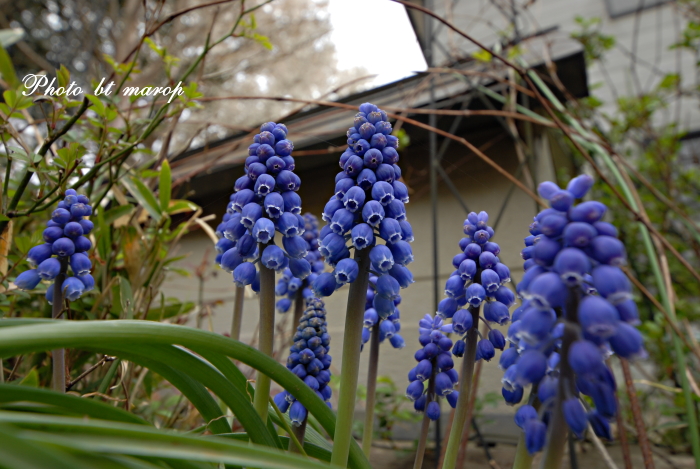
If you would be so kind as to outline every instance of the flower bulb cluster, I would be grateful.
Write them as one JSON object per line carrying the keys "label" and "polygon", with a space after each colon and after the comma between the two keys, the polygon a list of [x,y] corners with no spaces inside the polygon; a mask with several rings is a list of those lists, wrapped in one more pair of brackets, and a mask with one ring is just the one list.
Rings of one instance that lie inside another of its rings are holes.
{"label": "flower bulb cluster", "polygon": [[[234,187],[235,192],[231,197],[224,220],[217,228],[216,232],[220,238],[217,244],[217,262],[226,272],[232,272],[234,283],[238,286],[252,285],[255,291],[259,290],[259,275],[254,262],[258,261],[267,268],[280,272],[288,267],[297,278],[306,278],[311,272],[311,266],[305,258],[310,247],[303,236],[306,223],[301,214],[301,199],[297,193],[301,181],[294,172],[295,164],[292,154],[293,143],[286,139],[287,129],[285,125],[268,122],[261,126],[261,132],[254,137],[254,143],[248,147],[248,156],[245,162],[245,174],[236,181]],[[281,234],[281,247],[275,244],[275,231]]]}
{"label": "flower bulb cluster", "polygon": [[[331,389],[329,385],[331,374],[330,370],[331,358],[329,354],[330,346],[330,337],[327,331],[326,313],[324,303],[320,300],[315,298],[307,301],[307,308],[301,318],[295,334],[286,366],[319,396],[330,408]],[[274,401],[282,413],[289,412],[289,418],[294,426],[300,426],[305,420],[307,416],[307,410],[292,394],[285,390],[275,395]]]}
{"label": "flower bulb cluster", "polygon": [[378,277],[370,275],[368,285],[363,323],[362,340],[363,347],[370,339],[372,330],[377,326],[379,333],[379,342],[381,343],[388,339],[393,348],[400,349],[405,346],[405,342],[403,338],[399,333],[401,328],[400,319],[400,313],[398,307],[401,301],[401,297],[397,295],[393,300],[394,308],[393,312],[385,318],[381,318],[374,307],[374,299],[377,294],[377,285]]}
{"label": "flower bulb cluster", "polygon": [[[451,353],[453,342],[446,334],[453,332],[453,325],[444,323],[443,318],[426,314],[419,322],[419,340],[422,347],[415,353],[414,357],[418,364],[408,372],[409,385],[406,390],[406,396],[414,402],[414,409],[419,412],[426,412],[428,417],[432,420],[438,420],[440,413],[440,406],[435,397],[445,397],[452,409],[456,406],[459,394],[455,389],[459,379],[459,375],[455,369]],[[432,382],[435,396],[428,396],[430,385],[426,388],[425,381]]]}
{"label": "flower bulb cluster", "polygon": [[[617,238],[617,228],[602,220],[606,206],[597,201],[573,202],[584,197],[594,182],[588,175],[582,175],[571,180],[565,190],[550,181],[539,184],[539,194],[551,204],[536,216],[522,251],[525,273],[516,290],[525,301],[514,313],[507,339],[512,345],[501,356],[500,365],[505,370],[503,380],[503,396],[511,406],[522,401],[523,387],[531,384],[537,388],[537,397],[542,404],[538,413],[529,404],[521,406],[516,415],[516,422],[525,431],[527,447],[530,453],[538,452],[545,444],[546,427],[553,407],[560,404],[567,423],[574,435],[581,437],[589,423],[599,437],[610,438],[609,420],[613,418],[617,410],[615,397],[616,383],[604,360],[613,353],[629,360],[645,356],[642,337],[634,326],[639,323],[637,308],[632,298],[631,285],[620,267],[625,261],[625,248]],[[592,405],[580,398],[581,394],[589,397]]]}
{"label": "flower bulb cluster", "polygon": [[[310,213],[305,213],[303,216],[305,223],[305,230],[302,236],[307,242],[309,246],[308,252],[304,259],[308,262],[311,268],[311,273],[304,278],[300,278],[296,277],[289,267],[285,268],[282,273],[282,277],[278,280],[275,290],[275,295],[284,297],[277,301],[276,306],[277,311],[281,313],[286,313],[290,308],[297,295],[300,293],[306,302],[314,297],[313,292],[310,287],[311,284],[319,274],[323,272],[324,268],[324,264],[323,259],[318,249],[319,242],[318,238],[319,234],[319,225],[317,217]],[[303,270],[302,275],[307,273]]]}
{"label": "flower bulb cluster", "polygon": [[42,281],[49,283],[46,293],[47,301],[52,305],[54,292],[53,283],[61,271],[63,262],[67,263],[72,275],[67,276],[62,285],[65,300],[76,301],[83,293],[93,289],[95,282],[90,273],[92,265],[87,252],[93,247],[87,236],[95,226],[88,218],[93,212],[87,196],[78,194],[74,189],[67,189],[63,200],[58,203],[57,209],[53,211],[43,235],[45,243],[31,248],[27,255],[27,260],[34,269],[23,272],[14,281],[15,285],[22,290],[32,290]]}
{"label": "flower bulb cluster", "polygon": [[[329,296],[344,284],[354,282],[359,272],[358,262],[350,257],[351,249],[359,250],[368,249],[372,269],[383,283],[392,283],[391,287],[404,288],[413,282],[412,273],[405,267],[414,260],[410,244],[413,240],[412,229],[406,217],[405,205],[408,201],[408,189],[400,180],[401,171],[397,164],[399,157],[397,150],[399,139],[391,134],[392,127],[388,120],[387,115],[373,104],[366,103],[361,105],[347,134],[348,147],[339,159],[342,171],[337,174],[335,192],[323,209],[322,217],[327,223],[320,232],[320,251],[326,261],[334,270],[319,275],[311,285],[317,297]],[[392,299],[382,293],[378,296],[383,304],[375,308],[381,317],[388,317],[393,311]],[[386,244],[377,243],[380,237]]]}
{"label": "flower bulb cluster", "polygon": [[[488,214],[482,211],[478,214],[474,212],[470,213],[464,223],[463,231],[465,235],[458,244],[462,252],[454,257],[452,262],[455,270],[445,284],[445,298],[438,305],[438,316],[444,319],[451,319],[453,331],[461,337],[456,341],[452,351],[455,356],[462,357],[466,351],[465,335],[473,327],[478,328],[478,315],[472,314],[472,310],[477,310],[483,305],[483,318],[489,323],[504,325],[510,321],[509,307],[515,303],[515,295],[505,284],[510,282],[510,270],[499,258],[500,246],[492,240],[495,231],[488,225]],[[476,360],[484,359],[488,361],[495,356],[495,349],[504,349],[505,339],[502,333],[495,329],[491,329],[487,338],[482,338],[476,345]]]}

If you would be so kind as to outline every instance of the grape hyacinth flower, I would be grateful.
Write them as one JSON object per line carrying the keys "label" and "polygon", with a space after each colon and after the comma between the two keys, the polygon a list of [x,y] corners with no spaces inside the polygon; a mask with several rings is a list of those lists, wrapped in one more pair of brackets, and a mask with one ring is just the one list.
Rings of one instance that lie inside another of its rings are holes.
{"label": "grape hyacinth flower", "polygon": [[[317,394],[330,407],[331,388],[329,384],[331,376],[330,368],[331,358],[329,354],[330,346],[330,337],[327,331],[326,313],[324,303],[316,298],[312,298],[307,301],[307,307],[302,316],[294,336],[286,366]],[[288,413],[293,426],[304,428],[306,424],[307,410],[292,394],[285,390],[274,396],[274,401],[282,413]],[[303,433],[299,441],[303,441]]]}
{"label": "grape hyacinth flower", "polygon": [[[284,124],[269,122],[261,126],[261,132],[254,137],[254,143],[248,147],[248,157],[245,162],[245,175],[236,180],[234,187],[235,193],[231,196],[226,215],[216,231],[221,238],[217,244],[217,261],[221,268],[232,273],[234,282],[237,286],[253,285],[260,272],[253,266],[258,263],[269,269],[279,272],[292,265],[298,272],[311,271],[305,258],[310,247],[303,237],[306,222],[301,215],[301,199],[296,193],[300,185],[300,178],[294,173],[295,163],[291,155],[293,143],[286,139],[287,130]],[[277,240],[281,247],[275,243],[276,231],[282,236]]]}
{"label": "grape hyacinth flower", "polygon": [[[495,232],[488,224],[488,214],[483,211],[479,213],[470,212],[464,223],[463,231],[465,235],[459,242],[461,252],[454,257],[452,263],[455,270],[447,280],[445,286],[445,298],[438,305],[437,316],[444,320],[451,320],[452,331],[458,336],[452,348],[452,354],[457,357],[464,357],[461,367],[461,374],[463,380],[445,455],[445,467],[453,467],[456,463],[459,444],[466,421],[469,394],[475,361],[482,360],[490,361],[495,355],[495,349],[503,350],[505,346],[505,338],[499,330],[492,328],[490,324],[505,325],[510,321],[509,307],[515,303],[515,295],[506,285],[510,280],[510,269],[497,258],[500,252],[500,246],[492,240]],[[486,337],[482,337],[479,327],[479,320],[484,322],[490,331]]]}
{"label": "grape hyacinth flower", "polygon": [[[27,260],[34,269],[23,272],[13,281],[17,287],[24,290],[33,290],[42,280],[49,284],[45,294],[48,303],[52,305],[52,316],[55,320],[62,315],[65,300],[74,301],[80,298],[82,294],[93,289],[95,282],[90,272],[92,266],[88,252],[93,245],[87,237],[95,226],[88,218],[93,212],[87,196],[78,194],[74,189],[67,189],[63,200],[59,202],[56,209],[52,213],[43,234],[44,243],[30,249],[27,255]],[[63,393],[66,389],[65,362],[65,349],[54,349],[52,353],[52,388]],[[68,267],[72,274],[68,276]]]}
{"label": "grape hyacinth flower", "polygon": [[[33,268],[20,274],[13,283],[22,290],[33,290],[41,281],[48,283],[46,297],[49,304],[53,304],[55,296],[54,284],[58,285],[62,298],[72,301],[79,299],[82,294],[93,289],[95,283],[90,273],[92,265],[88,253],[93,244],[87,237],[95,226],[88,218],[93,212],[87,196],[77,194],[75,190],[67,189],[64,197],[52,214],[43,233],[44,243],[31,248],[27,255],[27,260]],[[69,269],[70,274],[66,279]]]}
{"label": "grape hyacinth flower", "polygon": [[[305,258],[310,247],[303,237],[305,222],[301,214],[301,200],[297,193],[301,183],[300,179],[294,172],[295,162],[292,156],[293,144],[287,138],[287,129],[285,125],[268,122],[262,125],[248,149],[248,156],[245,161],[245,174],[235,181],[234,187],[235,193],[231,197],[227,210],[229,218],[216,229],[231,243],[218,241],[228,248],[217,258],[222,269],[232,273],[234,283],[239,288],[247,285],[260,294],[259,350],[268,356],[272,356],[274,328],[274,272],[281,272],[288,267],[310,272],[310,266]],[[258,371],[254,407],[263,420],[267,419],[270,378]]]}
{"label": "grape hyacinth flower", "polygon": [[[539,184],[538,193],[550,203],[550,207],[541,211],[530,226],[530,236],[526,237],[522,256],[525,261],[525,274],[516,289],[524,301],[514,313],[508,336],[511,347],[501,356],[501,366],[505,371],[503,379],[503,394],[510,405],[521,402],[524,387],[531,384],[541,405],[539,413],[530,411],[530,403],[522,406],[516,415],[516,421],[524,430],[527,449],[531,454],[540,451],[547,444],[548,448],[564,444],[567,426],[576,438],[581,438],[590,424],[597,436],[610,438],[609,420],[617,413],[615,396],[616,386],[614,377],[604,360],[612,354],[630,360],[645,357],[642,335],[632,326],[640,323],[630,284],[620,267],[625,261],[625,248],[618,239],[615,227],[602,220],[607,208],[597,200],[574,204],[575,200],[584,197],[592,185],[592,178],[584,174],[571,180],[564,191],[550,181]],[[581,398],[581,394],[589,397],[591,404]],[[549,425],[549,437],[544,438]]]}
{"label": "grape hyacinth flower", "polygon": [[[296,260],[290,260],[290,265],[282,271],[282,277],[278,280],[275,290],[276,295],[283,297],[276,302],[276,310],[281,313],[287,313],[298,297],[298,315],[300,316],[303,311],[303,307],[306,302],[314,298],[310,285],[324,270],[323,258],[319,251],[319,226],[317,217],[310,213],[304,213],[303,218],[305,223],[303,237],[309,245],[308,252],[304,259],[307,263],[300,263]],[[295,324],[300,320],[295,310]]]}
{"label": "grape hyacinth flower", "polygon": [[359,359],[365,298],[370,270],[377,276],[377,293],[372,304],[380,318],[387,318],[394,310],[393,299],[398,289],[407,287],[414,280],[406,266],[414,259],[409,242],[413,240],[412,230],[406,215],[405,205],[408,201],[408,189],[401,180],[401,171],[398,165],[398,137],[391,135],[392,129],[386,113],[371,103],[363,103],[347,133],[348,147],[341,156],[339,162],[341,170],[335,177],[335,192],[323,209],[322,218],[326,223],[319,235],[319,250],[334,271],[320,274],[311,285],[316,297],[327,297],[346,283],[350,284],[346,313],[338,415],[331,464],[346,467],[352,436],[352,422],[359,369]]}
{"label": "grape hyacinth flower", "polygon": [[[397,137],[391,135],[392,127],[383,111],[371,104],[364,103],[355,117],[354,124],[347,132],[348,147],[340,158],[341,172],[337,174],[335,192],[324,208],[322,216],[327,225],[321,230],[319,238],[319,249],[328,264],[334,269],[332,273],[321,274],[314,280],[312,287],[316,296],[321,297],[328,296],[347,283],[352,284],[358,276],[356,272],[359,268],[357,261],[349,261],[351,250],[355,250],[355,257],[364,252],[369,257],[371,268],[377,276],[392,276],[404,289],[414,280],[406,266],[413,261],[413,254],[409,243],[413,241],[412,230],[406,218],[405,205],[409,199],[407,188],[400,180],[401,172],[397,164],[399,159]],[[378,314],[384,319],[394,311],[385,300],[385,307],[377,308]],[[380,238],[385,244],[377,243]]]}
{"label": "grape hyacinth flower", "polygon": [[362,347],[369,341],[373,332],[377,334],[377,338],[379,345],[387,339],[394,349],[402,349],[405,345],[405,341],[399,333],[401,329],[399,305],[401,301],[401,297],[397,295],[391,300],[394,306],[391,314],[385,318],[381,318],[374,308],[374,298],[377,294],[377,283],[378,277],[374,276],[370,276],[368,285],[363,324],[362,341]]}
{"label": "grape hyacinth flower", "polygon": [[[409,385],[406,391],[406,395],[414,404],[414,409],[419,412],[425,412],[428,418],[435,421],[439,416],[439,406],[436,401],[436,397],[445,397],[452,408],[456,406],[459,393],[454,389],[459,379],[458,373],[454,368],[454,363],[451,352],[454,343],[446,334],[454,332],[451,324],[445,324],[443,318],[427,314],[419,322],[419,341],[422,347],[415,353],[414,357],[418,364],[408,372]],[[428,386],[423,385],[428,380]],[[431,407],[438,409],[431,411]]]}
{"label": "grape hyacinth flower", "polygon": [[427,314],[419,322],[419,341],[422,347],[413,355],[418,364],[408,372],[409,385],[406,389],[406,395],[414,404],[415,411],[424,413],[418,447],[413,467],[421,467],[425,451],[430,420],[436,421],[440,415],[440,405],[437,397],[444,397],[452,408],[456,407],[460,393],[454,389],[458,383],[459,375],[455,369],[451,351],[454,342],[446,335],[452,333],[453,329],[451,324],[445,324],[443,318]]}

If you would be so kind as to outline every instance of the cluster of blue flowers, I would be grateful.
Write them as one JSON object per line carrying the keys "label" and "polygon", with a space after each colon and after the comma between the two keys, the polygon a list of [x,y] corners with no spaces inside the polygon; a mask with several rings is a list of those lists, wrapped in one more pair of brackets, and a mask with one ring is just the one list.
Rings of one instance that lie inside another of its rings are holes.
{"label": "cluster of blue flowers", "polygon": [[432,380],[435,396],[440,397],[445,397],[452,408],[456,407],[459,392],[454,390],[460,377],[454,367],[454,362],[450,352],[453,346],[453,342],[446,334],[454,332],[452,324],[445,324],[441,317],[426,314],[419,322],[419,340],[422,347],[415,353],[414,357],[418,363],[408,374],[409,384],[406,391],[406,396],[414,402],[414,409],[419,412],[425,411],[431,420],[437,420],[440,415],[440,406],[429,394],[423,382]]}
{"label": "cluster of blue flowers", "polygon": [[394,309],[392,313],[384,319],[381,318],[373,306],[376,294],[376,284],[379,278],[375,276],[370,276],[368,285],[362,335],[362,346],[370,340],[372,328],[379,327],[379,342],[381,343],[387,338],[394,349],[400,349],[405,346],[405,342],[403,338],[399,333],[401,328],[400,319],[400,313],[398,307],[401,301],[401,297],[397,296],[393,301],[394,305]]}
{"label": "cluster of blue flowers", "polygon": [[[86,195],[78,195],[74,189],[67,189],[64,200],[58,203],[57,209],[53,211],[43,235],[45,243],[31,248],[27,255],[27,261],[35,268],[22,273],[13,281],[17,287],[24,290],[33,290],[41,281],[53,282],[61,271],[63,262],[70,266],[73,275],[66,278],[62,285],[64,297],[71,301],[77,300],[85,292],[93,289],[95,282],[90,273],[92,265],[87,253],[92,247],[91,241],[86,237],[92,230],[94,226],[88,218],[93,212]],[[49,304],[53,303],[54,288],[52,283],[47,287],[46,298]]]}
{"label": "cluster of blue flowers", "polygon": [[[393,301],[400,288],[405,288],[414,281],[412,275],[406,267],[413,259],[410,243],[413,239],[412,228],[407,220],[404,204],[408,202],[408,189],[400,180],[401,172],[398,166],[398,138],[391,134],[392,128],[385,113],[371,103],[361,105],[347,136],[348,147],[340,158],[341,171],[336,177],[335,193],[323,209],[322,217],[327,223],[320,232],[320,251],[334,271],[320,274],[311,285],[317,297],[329,296],[344,284],[354,282],[359,272],[358,262],[350,257],[350,249],[370,249],[371,267],[378,277],[374,308],[383,319],[394,311]],[[377,244],[377,238],[383,239],[386,244]]]}
{"label": "cluster of blue flowers", "polygon": [[[231,197],[223,223],[218,226],[217,262],[226,272],[232,272],[235,284],[239,286],[251,285],[255,291],[259,291],[259,276],[255,264],[258,260],[266,267],[281,273],[287,266],[295,277],[303,279],[311,274],[311,265],[305,258],[310,247],[303,236],[306,222],[301,215],[301,200],[297,192],[301,181],[294,171],[295,163],[292,155],[293,143],[286,139],[287,129],[283,124],[269,122],[261,125],[261,132],[254,137],[254,143],[248,147],[249,156],[245,162],[245,174],[236,181],[234,187],[235,192]],[[282,235],[281,248],[274,243],[275,230]]]}
{"label": "cluster of blue flowers", "polygon": [[311,267],[311,273],[304,279],[300,279],[294,276],[292,272],[288,267],[284,269],[281,277],[276,285],[275,292],[276,296],[286,296],[277,301],[276,308],[280,313],[286,313],[290,308],[297,294],[301,294],[303,298],[307,301],[314,297],[310,285],[315,279],[324,269],[324,264],[323,259],[318,249],[319,243],[319,225],[317,217],[310,213],[305,213],[303,216],[305,223],[305,230],[302,236],[307,242],[309,246],[308,254],[304,257],[309,263]]}
{"label": "cluster of blue flowers", "polygon": [[[515,312],[507,335],[512,346],[501,355],[500,364],[505,371],[503,379],[503,395],[509,404],[521,402],[524,386],[533,385],[541,405],[539,412],[531,405],[523,405],[517,411],[515,421],[525,431],[527,448],[531,454],[541,450],[545,443],[547,426],[553,406],[560,401],[566,422],[574,435],[581,438],[589,423],[598,436],[610,439],[609,420],[616,414],[615,379],[604,360],[613,352],[628,360],[644,356],[642,336],[633,326],[639,323],[637,308],[633,300],[629,281],[619,267],[625,262],[625,248],[617,238],[617,228],[602,220],[606,210],[605,205],[597,201],[587,201],[574,205],[574,201],[585,196],[593,182],[589,176],[584,175],[571,179],[565,191],[551,182],[540,183],[539,194],[551,204],[536,216],[522,251],[525,273],[517,288],[518,293],[525,301]],[[593,408],[580,398],[580,393],[591,398]]]}
{"label": "cluster of blue flowers", "polygon": [[[495,232],[488,224],[488,214],[482,211],[478,214],[471,212],[464,223],[464,237],[460,240],[459,245],[462,252],[453,258],[453,265],[456,269],[447,281],[445,287],[446,298],[438,304],[438,316],[444,319],[451,319],[453,331],[462,337],[455,342],[452,352],[455,356],[462,357],[466,351],[465,334],[473,327],[478,328],[479,315],[474,316],[470,310],[462,307],[477,309],[483,304],[483,318],[487,323],[506,324],[510,319],[509,307],[515,303],[515,294],[504,284],[510,281],[510,272],[507,266],[499,261],[500,246],[491,240]],[[495,355],[495,349],[503,350],[506,342],[502,332],[491,328],[487,338],[483,338],[477,343],[476,359],[490,361]]]}
{"label": "cluster of blue flowers", "polygon": [[[314,298],[307,301],[307,308],[302,316],[293,340],[286,366],[317,394],[331,408],[329,401],[332,393],[329,384],[331,376],[330,370],[331,358],[329,354],[330,346],[330,337],[327,331],[326,313],[323,301]],[[276,394],[273,400],[283,414],[289,411],[289,416],[293,425],[299,426],[305,421],[307,414],[306,408],[291,394],[286,390]]]}

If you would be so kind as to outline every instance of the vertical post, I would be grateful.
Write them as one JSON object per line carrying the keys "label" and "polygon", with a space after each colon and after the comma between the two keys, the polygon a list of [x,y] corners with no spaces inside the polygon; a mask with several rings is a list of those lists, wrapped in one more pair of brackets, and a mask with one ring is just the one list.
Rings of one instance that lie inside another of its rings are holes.
{"label": "vertical post", "polygon": [[[272,356],[274,343],[275,301],[275,275],[274,270],[269,269],[260,263],[259,265],[260,273],[260,303],[259,336],[259,350],[267,356]],[[258,371],[256,379],[256,385],[254,401],[254,406],[264,423],[267,419],[268,413],[268,405],[270,390],[270,378],[263,373]]]}
{"label": "vertical post", "polygon": [[[55,277],[53,288],[54,288],[52,310],[52,319],[58,319],[63,311],[64,307],[63,284],[66,277],[67,265],[68,257],[58,257],[61,267],[59,274]],[[65,348],[52,350],[52,386],[54,390],[63,393],[65,392],[66,377],[65,362]]]}
{"label": "vertical post", "polygon": [[231,333],[231,337],[235,340],[240,340],[240,336],[242,323],[242,318],[244,301],[245,293],[245,287],[240,286],[236,286],[235,291],[234,305],[232,322]]}
{"label": "vertical post", "polygon": [[369,275],[369,249],[355,250],[354,258],[358,261],[359,273],[355,281],[350,285],[348,301],[346,311],[340,380],[340,386],[337,417],[331,461],[331,466],[346,467],[350,448],[358,379],[364,312]]}
{"label": "vertical post", "polygon": [[369,361],[366,391],[364,430],[362,441],[362,449],[366,457],[369,459],[373,434],[374,414],[376,385],[378,369],[379,339],[379,322],[373,326],[371,333]]}
{"label": "vertical post", "polygon": [[[432,238],[433,244],[432,248],[433,268],[433,308],[436,309],[439,299],[439,277],[438,232],[437,197],[438,197],[437,184],[437,167],[438,163],[437,154],[437,136],[433,131],[429,135],[430,169],[429,175],[430,183],[432,222]],[[424,15],[424,27],[426,34],[426,41],[424,47],[424,53],[428,67],[434,66],[433,47],[433,23],[432,18],[428,15]],[[441,432],[440,418],[437,419],[435,427],[435,441],[437,454],[441,453]],[[434,80],[431,76],[429,85],[430,97],[430,101],[429,108],[434,109],[435,105],[435,99]],[[428,118],[430,126],[434,128],[437,126],[437,116],[431,113]],[[433,9],[433,0],[425,0],[425,7],[431,10]]]}

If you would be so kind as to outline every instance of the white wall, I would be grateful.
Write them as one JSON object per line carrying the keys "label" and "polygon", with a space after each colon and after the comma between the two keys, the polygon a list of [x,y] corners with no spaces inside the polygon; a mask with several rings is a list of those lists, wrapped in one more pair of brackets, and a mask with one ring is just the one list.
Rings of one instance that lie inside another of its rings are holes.
{"label": "white wall", "polygon": [[[522,37],[557,25],[559,30],[546,36],[554,55],[572,41],[570,34],[581,30],[575,22],[576,17],[590,18],[597,17],[602,20],[602,34],[615,36],[617,42],[615,48],[607,53],[603,67],[595,65],[588,72],[588,82],[593,94],[607,103],[611,103],[619,96],[638,95],[655,87],[665,74],[680,73],[683,77],[683,88],[696,87],[695,63],[697,59],[690,52],[668,49],[678,39],[686,23],[682,11],[672,2],[615,18],[609,16],[604,0],[538,0],[531,2],[516,0],[516,4],[532,3],[525,13],[518,14],[518,31]],[[500,40],[500,33],[505,31],[508,37],[512,37],[510,10],[502,11],[495,4],[509,6],[511,2],[499,2],[492,0],[433,0],[434,9],[464,31],[491,47]],[[438,41],[445,45],[450,55],[445,54],[439,47],[435,47],[435,63],[450,63],[455,57],[465,58],[477,49],[474,45],[446,27],[439,27]],[[682,129],[697,130],[700,115],[696,101],[685,98],[681,103],[669,102],[668,112],[659,116],[659,123],[669,123],[679,118]],[[542,61],[546,56],[541,41],[529,41],[530,47],[526,52]],[[419,26],[423,15],[413,14]],[[614,106],[607,106],[602,110],[611,112]],[[629,55],[637,56],[636,64]]]}

